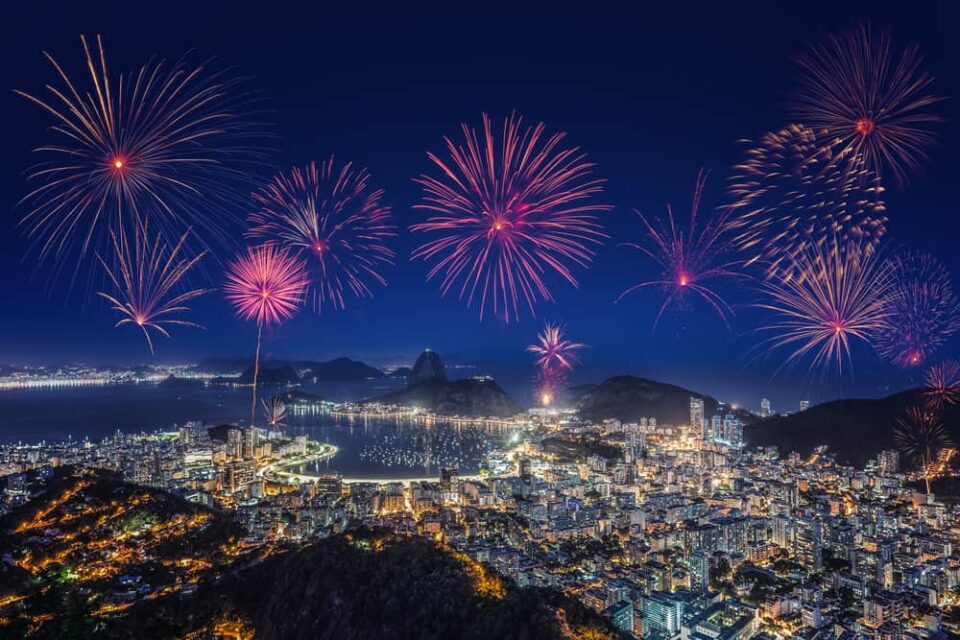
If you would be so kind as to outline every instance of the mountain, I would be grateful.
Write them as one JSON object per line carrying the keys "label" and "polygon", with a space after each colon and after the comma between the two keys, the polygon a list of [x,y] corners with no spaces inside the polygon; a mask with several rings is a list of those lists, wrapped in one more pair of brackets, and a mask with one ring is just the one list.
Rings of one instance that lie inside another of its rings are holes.
{"label": "mountain", "polygon": [[[745,436],[749,446],[777,445],[782,452],[796,451],[806,454],[818,445],[827,445],[839,461],[861,465],[883,449],[895,448],[893,435],[897,420],[910,407],[923,403],[926,399],[922,390],[909,390],[879,399],[847,399],[828,402],[811,407],[805,411],[756,421],[745,428]],[[960,406],[948,406],[942,415],[943,423],[953,441],[960,442]]]}
{"label": "mountain", "polygon": [[[315,382],[351,382],[369,379],[377,379],[386,376],[381,370],[356,360],[346,357],[341,357],[326,361],[294,360],[272,360],[261,363],[261,374],[268,368],[278,369],[289,368],[303,373],[303,379]],[[215,373],[227,375],[234,374],[238,371],[252,372],[250,357],[229,357],[225,358],[205,358],[193,368],[198,372]]]}
{"label": "mountain", "polygon": [[[712,397],[673,385],[628,375],[621,375],[606,379],[600,385],[582,385],[571,389],[583,416],[595,420],[615,418],[625,421],[635,421],[643,417],[652,417],[665,424],[686,424],[690,420],[690,397],[701,398],[704,402],[704,415],[709,420],[717,411],[718,401]],[[744,412],[739,412],[743,418],[748,416]]]}
{"label": "mountain", "polygon": [[157,637],[161,629],[169,637],[187,637],[212,620],[229,620],[260,640],[312,640],[319,637],[349,640],[444,638],[482,639],[493,638],[524,638],[530,640],[548,640],[577,637],[613,640],[618,637],[607,621],[577,601],[556,591],[520,587],[466,556],[440,547],[429,539],[398,537],[385,531],[358,530],[319,541],[307,547],[287,552],[280,552],[214,582],[203,584],[194,596],[143,603],[135,612],[105,628],[104,638],[128,637],[122,633],[136,631],[139,637]]}
{"label": "mountain", "polygon": [[379,379],[385,376],[384,372],[362,362],[345,357],[341,357],[325,362],[297,362],[293,365],[306,372],[302,376],[305,381],[309,379],[315,382],[335,382],[358,381],[369,379]]}
{"label": "mountain", "polygon": [[445,367],[438,353],[426,348],[418,357],[408,377],[408,385],[414,385],[425,382],[437,380],[445,381],[447,379]]}
{"label": "mountain", "polygon": [[205,384],[203,380],[192,378],[179,377],[171,374],[158,383],[158,386],[174,389],[183,389],[202,388]]}
{"label": "mountain", "polygon": [[521,413],[521,409],[499,384],[491,378],[468,378],[451,381],[436,379],[410,385],[405,388],[367,401],[418,407],[446,416],[493,417],[505,418]]}
{"label": "mountain", "polygon": [[[261,366],[257,379],[258,386],[284,386],[294,384],[298,384],[301,380],[292,366],[286,365],[273,368]],[[250,366],[237,378],[229,380],[238,384],[250,385],[253,383],[254,371],[254,367]]]}

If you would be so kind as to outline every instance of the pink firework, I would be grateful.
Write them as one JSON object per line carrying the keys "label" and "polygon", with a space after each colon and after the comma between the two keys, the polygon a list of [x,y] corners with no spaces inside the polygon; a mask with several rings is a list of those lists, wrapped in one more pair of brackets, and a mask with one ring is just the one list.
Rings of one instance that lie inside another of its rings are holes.
{"label": "pink firework", "polygon": [[852,345],[858,343],[873,346],[887,319],[892,283],[890,265],[856,241],[848,241],[809,245],[790,259],[787,271],[795,276],[765,281],[763,290],[766,300],[756,305],[773,313],[777,320],[763,328],[776,334],[766,343],[769,347],[794,349],[787,360],[788,364],[812,355],[812,367],[835,364],[839,373],[852,357]]}
{"label": "pink firework", "polygon": [[308,283],[305,267],[301,259],[284,248],[270,244],[249,249],[228,266],[224,290],[226,298],[234,305],[238,316],[245,320],[256,320],[258,327],[256,352],[253,372],[251,420],[253,426],[256,413],[256,402],[262,329],[266,325],[277,324],[291,317],[301,306]]}
{"label": "pink firework", "polygon": [[505,322],[518,319],[523,303],[533,315],[536,302],[554,300],[544,274],[553,273],[576,287],[573,267],[587,267],[594,257],[594,248],[606,237],[596,214],[611,208],[591,201],[602,191],[602,180],[591,177],[594,166],[578,148],[560,148],[564,133],[546,136],[543,123],[525,128],[516,113],[505,120],[500,136],[495,136],[489,116],[483,115],[482,133],[462,124],[465,143],[459,144],[446,137],[449,161],[429,152],[428,156],[440,171],[439,177],[423,175],[416,180],[424,189],[424,199],[415,207],[432,213],[426,221],[411,226],[411,230],[439,235],[414,251],[413,258],[436,261],[428,273],[428,280],[439,277],[443,295],[456,288],[461,300],[466,299],[468,307],[478,300],[481,320],[488,305]]}
{"label": "pink firework", "polygon": [[293,315],[302,304],[308,281],[302,260],[285,249],[271,244],[251,248],[229,265],[224,292],[227,299],[233,303],[240,318],[246,320],[255,320],[261,326],[280,323]]}
{"label": "pink firework", "polygon": [[115,326],[134,325],[142,330],[152,355],[154,348],[151,331],[169,338],[169,329],[174,326],[200,328],[198,324],[184,320],[179,316],[189,310],[186,303],[210,292],[210,289],[182,287],[188,274],[204,257],[204,252],[191,258],[182,256],[189,232],[183,234],[172,250],[163,239],[162,234],[151,236],[146,223],[134,226],[132,241],[125,236],[111,232],[114,266],[98,254],[98,258],[114,288],[112,292],[98,292],[122,317]]}
{"label": "pink firework", "polygon": [[960,301],[953,289],[949,273],[941,262],[929,254],[907,252],[891,260],[894,283],[889,302],[888,315],[878,336],[877,348],[880,354],[899,366],[910,367],[921,365],[952,335],[960,328]]}
{"label": "pink firework", "polygon": [[542,332],[538,334],[536,343],[527,347],[527,351],[536,355],[536,365],[542,374],[550,376],[572,370],[577,361],[575,352],[584,348],[586,345],[568,340],[563,329],[560,325],[547,322]]}
{"label": "pink firework", "polygon": [[929,126],[943,119],[929,111],[929,107],[943,99],[928,92],[934,79],[920,68],[924,60],[915,46],[894,52],[888,32],[874,32],[867,24],[860,27],[840,37],[832,36],[823,44],[812,45],[797,61],[805,73],[792,110],[797,120],[824,134],[825,140],[836,140],[855,155],[863,158],[869,169],[879,175],[889,169],[900,183],[905,182],[908,173],[920,167],[927,158],[927,150],[936,140]]}
{"label": "pink firework", "polygon": [[960,363],[953,360],[947,360],[931,366],[924,378],[925,392],[929,404],[933,410],[939,411],[946,405],[953,405],[960,402]]}
{"label": "pink firework", "polygon": [[338,167],[332,158],[325,162],[308,164],[304,169],[295,168],[287,174],[278,175],[272,182],[253,195],[261,208],[248,218],[252,226],[248,233],[250,237],[277,243],[292,250],[304,258],[310,271],[312,295],[315,309],[319,312],[325,303],[341,309],[346,306],[345,294],[349,293],[358,298],[373,296],[370,283],[387,284],[380,272],[382,267],[393,263],[394,253],[385,243],[397,233],[390,221],[390,208],[382,203],[383,191],[370,188],[370,174],[364,169],[355,169],[350,162]]}
{"label": "pink firework", "polygon": [[649,243],[628,243],[624,245],[639,250],[658,264],[662,270],[660,278],[639,283],[627,288],[617,299],[617,303],[630,293],[647,288],[661,288],[665,296],[654,322],[654,328],[669,308],[681,309],[688,308],[692,297],[706,302],[728,326],[732,310],[720,295],[713,288],[716,283],[743,276],[736,271],[737,261],[732,259],[733,249],[728,218],[723,214],[715,215],[701,229],[697,220],[700,201],[707,174],[701,171],[697,179],[694,191],[688,228],[684,230],[675,220],[671,206],[667,205],[666,219],[651,219],[637,212],[646,228]]}

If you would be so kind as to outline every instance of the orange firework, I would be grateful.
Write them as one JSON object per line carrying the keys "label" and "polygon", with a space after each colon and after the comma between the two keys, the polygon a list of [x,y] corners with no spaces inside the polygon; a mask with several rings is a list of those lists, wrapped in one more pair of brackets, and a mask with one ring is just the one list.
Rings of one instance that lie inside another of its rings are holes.
{"label": "orange firework", "polygon": [[131,242],[124,234],[111,233],[114,267],[98,253],[97,257],[114,288],[114,293],[96,292],[124,317],[116,323],[117,327],[133,323],[142,330],[151,353],[155,351],[150,330],[169,338],[168,328],[175,326],[201,328],[198,324],[175,317],[189,310],[184,304],[211,291],[203,288],[177,290],[187,275],[204,257],[204,252],[192,258],[180,257],[190,231],[184,233],[171,250],[160,234],[152,237],[145,222],[132,230],[134,237]]}
{"label": "orange firework", "polygon": [[936,139],[928,126],[943,119],[928,108],[943,99],[928,92],[934,79],[920,67],[924,61],[917,47],[911,46],[902,51],[893,50],[888,32],[876,32],[867,25],[861,25],[843,36],[831,35],[823,44],[812,44],[797,60],[804,73],[792,110],[796,119],[822,134],[826,141],[838,141],[842,148],[863,159],[869,169],[879,175],[888,169],[902,185],[908,173],[920,167],[927,158],[927,150]]}
{"label": "orange firework", "polygon": [[931,366],[925,376],[925,392],[928,402],[932,409],[938,411],[947,405],[953,405],[960,402],[960,363],[953,360],[947,360]]}
{"label": "orange firework", "polygon": [[890,266],[875,253],[866,251],[861,243],[849,241],[809,245],[791,258],[787,268],[795,276],[765,281],[762,292],[767,299],[756,305],[773,313],[776,321],[762,328],[775,334],[766,344],[773,349],[784,347],[794,349],[785,363],[791,364],[807,356],[812,356],[812,367],[835,364],[839,373],[852,356],[851,345],[856,342],[872,346],[888,315],[892,282]]}
{"label": "orange firework", "polygon": [[794,275],[788,268],[797,264],[796,258],[808,245],[825,243],[838,239],[855,239],[870,253],[886,232],[886,218],[881,186],[873,173],[863,167],[863,163],[831,145],[822,143],[811,129],[798,125],[792,125],[779,131],[764,135],[760,141],[749,148],[743,161],[734,167],[728,191],[729,226],[734,236],[733,243],[743,255],[746,267],[757,266],[765,278],[788,278]]}
{"label": "orange firework", "polygon": [[171,65],[162,60],[149,63],[129,74],[113,75],[108,70],[103,44],[99,35],[93,48],[82,36],[86,77],[72,78],[52,55],[44,54],[55,70],[60,84],[47,84],[48,96],[16,92],[51,115],[56,140],[35,150],[48,159],[30,170],[29,178],[36,186],[22,199],[29,207],[19,223],[37,244],[40,261],[52,263],[55,275],[63,268],[73,268],[73,278],[89,252],[110,249],[111,237],[129,233],[147,214],[167,243],[173,245],[187,227],[193,229],[198,242],[223,241],[229,236],[221,227],[232,220],[232,208],[242,202],[248,185],[247,169],[259,160],[259,154],[245,145],[258,133],[245,121],[246,97],[233,93],[237,82],[221,72],[211,72],[206,65],[191,67],[181,60]]}

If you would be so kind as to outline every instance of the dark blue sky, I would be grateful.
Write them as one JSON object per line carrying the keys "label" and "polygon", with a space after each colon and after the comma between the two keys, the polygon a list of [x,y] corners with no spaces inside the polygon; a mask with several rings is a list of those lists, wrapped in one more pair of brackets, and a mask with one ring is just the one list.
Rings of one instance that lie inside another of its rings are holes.
{"label": "dark blue sky", "polygon": [[[853,381],[822,380],[801,370],[772,377],[779,360],[754,363],[746,355],[757,340],[755,312],[742,310],[731,332],[706,310],[665,321],[655,334],[650,330],[658,301],[654,293],[636,295],[617,306],[612,301],[624,287],[657,271],[617,242],[639,239],[642,230],[632,208],[658,213],[668,201],[684,212],[699,167],[712,169],[705,203],[719,203],[729,167],[743,151],[738,141],[786,124],[784,104],[797,76],[790,58],[808,41],[867,19],[892,30],[896,43],[920,42],[939,94],[955,97],[941,108],[950,117],[960,94],[960,53],[955,15],[947,3],[771,3],[663,3],[630,9],[580,3],[569,8],[450,3],[446,8],[387,10],[366,4],[355,11],[315,4],[308,8],[278,3],[240,8],[228,3],[85,3],[76,9],[26,8],[7,9],[1,86],[37,91],[53,77],[40,52],[47,48],[74,70],[80,71],[79,34],[103,34],[113,70],[131,69],[154,55],[174,58],[192,48],[200,59],[211,55],[249,75],[266,97],[277,134],[277,165],[282,168],[335,154],[369,166],[403,228],[421,217],[410,209],[420,192],[410,179],[429,168],[425,150],[441,150],[443,134],[455,134],[460,121],[478,123],[482,110],[500,119],[513,109],[563,132],[589,154],[608,183],[605,199],[617,208],[604,217],[611,240],[589,271],[581,272],[579,291],[555,282],[556,305],[541,305],[537,318],[510,325],[479,319],[454,298],[442,299],[435,284],[424,283],[425,266],[407,259],[415,241],[405,232],[398,241],[399,264],[386,272],[390,287],[342,312],[319,317],[307,311],[267,336],[266,351],[277,356],[315,358],[349,355],[379,362],[410,356],[426,346],[473,361],[528,362],[523,350],[545,319],[566,321],[572,336],[589,344],[582,378],[624,371],[670,381],[753,405],[765,394],[783,406],[805,396],[818,401],[844,393],[875,395],[910,384],[909,377],[861,356]],[[31,148],[49,139],[46,116],[10,92],[0,103],[6,128],[0,154],[0,207],[7,211],[0,236],[0,279],[7,293],[0,318],[0,361],[47,361],[53,359],[148,360],[145,344],[133,331],[113,330],[111,312],[95,303],[83,309],[32,281],[25,243],[16,228],[16,202],[25,192]],[[932,165],[907,188],[888,192],[891,238],[934,252],[960,277],[956,243],[960,233],[955,183],[960,170],[960,125],[955,117],[942,126]],[[209,330],[178,332],[172,340],[159,342],[158,358],[165,360],[245,353],[253,348],[255,327],[237,321],[218,294],[196,304],[196,316]],[[735,292],[728,292],[732,302],[747,302]],[[956,340],[946,351],[958,356]]]}

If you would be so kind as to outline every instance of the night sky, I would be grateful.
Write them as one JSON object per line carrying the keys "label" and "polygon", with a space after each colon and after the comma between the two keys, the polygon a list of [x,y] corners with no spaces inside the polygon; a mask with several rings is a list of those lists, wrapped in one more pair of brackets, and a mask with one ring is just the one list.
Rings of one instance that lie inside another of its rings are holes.
{"label": "night sky", "polygon": [[[642,228],[632,209],[659,214],[668,201],[685,213],[698,169],[711,169],[704,205],[721,204],[729,167],[742,155],[742,140],[788,124],[785,104],[798,76],[792,58],[806,42],[867,20],[891,30],[896,44],[920,43],[937,94],[954,97],[939,108],[950,120],[940,126],[931,164],[904,189],[888,184],[889,239],[936,253],[960,279],[960,213],[956,198],[960,161],[960,123],[956,107],[960,89],[960,43],[953,3],[770,3],[689,3],[636,3],[632,10],[581,3],[560,10],[560,2],[529,10],[513,4],[452,3],[432,10],[388,9],[364,4],[353,12],[315,2],[308,8],[269,2],[248,10],[226,3],[127,3],[77,3],[74,9],[25,2],[6,10],[1,87],[38,91],[55,77],[40,52],[48,49],[75,74],[83,70],[79,35],[102,33],[113,71],[130,70],[156,55],[173,59],[192,49],[198,61],[212,55],[251,79],[270,110],[263,119],[274,127],[277,169],[335,155],[369,167],[403,229],[423,216],[411,208],[421,193],[411,178],[431,168],[425,151],[442,151],[442,135],[457,135],[460,122],[479,125],[481,111],[499,120],[516,108],[530,122],[541,120],[587,152],[607,184],[603,198],[616,208],[602,218],[611,237],[589,271],[578,271],[579,290],[551,279],[557,304],[541,304],[537,317],[508,325],[479,315],[425,281],[426,265],[408,258],[419,238],[400,233],[397,266],[386,270],[389,287],[341,312],[302,313],[266,337],[265,350],[275,357],[320,358],[348,355],[380,364],[412,358],[423,347],[494,370],[496,363],[530,367],[525,348],[546,319],[566,322],[571,337],[589,344],[577,381],[623,371],[675,383],[753,406],[763,394],[785,409],[804,397],[817,401],[844,395],[878,396],[917,381],[859,351],[853,375],[838,379],[798,369],[773,375],[784,354],[757,363],[748,356],[757,341],[758,312],[740,305],[732,332],[702,306],[682,317],[668,316],[655,333],[651,330],[659,299],[651,290],[612,304],[624,287],[657,274],[656,267],[617,243],[641,239]],[[44,290],[16,225],[33,147],[50,140],[48,116],[10,91],[0,103],[6,126],[0,151],[0,206],[6,213],[0,238],[0,282],[5,293],[0,323],[0,363],[70,360],[133,362],[151,359],[142,337],[132,330],[113,329],[114,318],[105,305],[66,298],[63,289]],[[170,340],[158,339],[158,361],[173,361],[252,352],[256,326],[237,320],[220,294],[195,303],[193,318],[207,326],[207,331],[181,330]],[[749,304],[750,295],[725,289],[730,303]],[[960,341],[954,339],[941,354],[960,356]]]}

